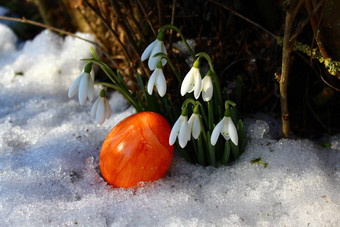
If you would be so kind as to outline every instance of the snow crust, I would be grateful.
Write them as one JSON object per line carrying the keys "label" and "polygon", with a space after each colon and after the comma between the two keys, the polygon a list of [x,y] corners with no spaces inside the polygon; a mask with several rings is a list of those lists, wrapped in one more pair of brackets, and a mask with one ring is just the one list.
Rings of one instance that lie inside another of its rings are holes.
{"label": "snow crust", "polygon": [[[91,106],[88,101],[83,106],[79,105],[77,98],[69,99],[67,95],[68,88],[81,71],[85,63],[78,60],[90,56],[89,44],[81,40],[70,37],[62,38],[48,31],[44,31],[32,40],[24,43],[18,48],[15,35],[7,26],[0,25],[0,226],[340,226],[340,139],[339,135],[326,139],[332,149],[322,147],[317,143],[307,140],[278,139],[279,123],[265,115],[259,115],[251,119],[245,119],[247,138],[246,152],[233,165],[216,168],[193,165],[188,163],[175,152],[171,167],[164,178],[152,183],[142,183],[142,187],[126,189],[112,188],[101,178],[98,166],[98,157],[103,140],[114,125],[134,112],[119,94],[114,93],[109,100],[112,110],[112,117],[101,126],[97,126],[89,114]],[[89,34],[78,34],[88,39],[93,40]],[[262,159],[262,163],[251,163],[258,158]]]}

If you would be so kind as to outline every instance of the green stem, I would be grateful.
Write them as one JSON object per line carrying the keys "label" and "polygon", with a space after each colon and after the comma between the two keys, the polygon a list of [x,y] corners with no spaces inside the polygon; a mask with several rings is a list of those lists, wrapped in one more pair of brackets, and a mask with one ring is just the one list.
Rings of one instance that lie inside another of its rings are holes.
{"label": "green stem", "polygon": [[203,166],[205,165],[204,151],[203,142],[202,136],[199,136],[197,140],[197,151],[198,149],[197,157],[198,155],[197,159],[199,164]]}
{"label": "green stem", "polygon": [[202,57],[206,59],[209,65],[210,69],[208,72],[208,75],[209,73],[211,77],[212,75],[213,82],[215,86],[214,85],[214,90],[216,90],[215,94],[217,95],[218,102],[221,107],[223,103],[222,101],[222,97],[221,93],[219,80],[214,69],[211,58],[210,57],[207,53],[203,52],[199,52],[201,53],[196,54],[196,57],[200,58]]}
{"label": "green stem", "polygon": [[[202,116],[200,116],[201,131],[201,135],[198,137],[202,139],[207,151],[209,151],[209,155],[210,153],[209,145],[210,143],[210,138],[208,142],[208,140],[207,133],[205,129],[203,121]],[[206,156],[203,154],[199,154],[202,155],[203,162],[206,163],[208,162],[205,159]]]}
{"label": "green stem", "polygon": [[202,57],[206,59],[210,67],[210,69],[214,74],[215,72],[214,68],[212,62],[212,61],[209,55],[205,52],[201,52],[197,54],[196,53],[196,57],[200,58]]}
{"label": "green stem", "polygon": [[91,62],[96,64],[99,65],[104,72],[115,85],[118,85],[119,83],[119,79],[115,73],[111,70],[111,68],[104,63],[100,61],[101,60],[94,58],[90,58],[92,59],[80,59],[82,60]]}
{"label": "green stem", "polygon": [[176,31],[181,37],[188,50],[193,58],[194,59],[195,59],[195,55],[194,52],[189,45],[186,39],[183,35],[181,31],[176,27],[174,25],[168,24],[169,25],[165,25],[160,28],[158,32],[163,32],[168,29]]}
{"label": "green stem", "polygon": [[211,165],[216,167],[215,149],[215,146],[211,145],[210,141],[210,137],[211,137],[210,133],[208,130],[207,135],[208,142],[207,144],[209,153],[210,163]]}
{"label": "green stem", "polygon": [[110,83],[104,82],[98,82],[94,84],[97,85],[101,85],[112,88],[113,89],[117,91],[123,95],[128,101],[131,105],[133,105],[137,112],[142,112],[142,110],[141,108],[131,95],[132,94],[128,91],[126,91],[115,85]]}
{"label": "green stem", "polygon": [[175,68],[172,62],[168,56],[166,54],[162,53],[158,53],[153,56],[155,57],[160,56],[162,58],[166,59],[171,69],[175,75],[177,79],[181,84],[182,80],[179,74]]}
{"label": "green stem", "polygon": [[212,131],[213,130],[214,120],[213,107],[214,109],[212,102],[210,101],[207,103],[208,107],[208,127],[209,131]]}
{"label": "green stem", "polygon": [[218,103],[222,108],[223,104],[222,97],[220,86],[219,80],[216,74],[216,73],[213,72],[211,75],[213,79],[214,88],[216,91],[215,95],[216,94],[217,95]]}

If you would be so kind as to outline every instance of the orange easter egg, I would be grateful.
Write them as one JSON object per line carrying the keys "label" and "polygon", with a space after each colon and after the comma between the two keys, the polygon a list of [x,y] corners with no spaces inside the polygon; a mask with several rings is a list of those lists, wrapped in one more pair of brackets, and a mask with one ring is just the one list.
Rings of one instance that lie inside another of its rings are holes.
{"label": "orange easter egg", "polygon": [[169,145],[169,137],[171,129],[168,123],[164,117],[154,112],[141,112],[132,115],[123,120],[113,128],[106,138],[102,146],[99,163],[102,175],[108,184],[118,187],[128,187],[135,186],[142,181],[154,181],[164,176],[170,166],[173,154],[174,147]]}

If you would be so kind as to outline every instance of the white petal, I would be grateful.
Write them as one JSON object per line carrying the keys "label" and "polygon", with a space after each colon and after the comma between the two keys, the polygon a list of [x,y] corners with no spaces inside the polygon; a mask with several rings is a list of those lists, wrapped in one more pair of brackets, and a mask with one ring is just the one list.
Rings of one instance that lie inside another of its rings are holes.
{"label": "white petal", "polygon": [[151,96],[153,92],[153,88],[156,81],[157,75],[159,74],[159,70],[156,70],[159,68],[155,68],[157,69],[152,73],[148,82],[147,89],[148,92]]}
{"label": "white petal", "polygon": [[152,42],[152,43],[148,45],[146,49],[144,51],[141,57],[141,61],[143,61],[150,57],[151,52],[155,43],[155,41]]}
{"label": "white petal", "polygon": [[96,117],[96,113],[99,101],[100,98],[98,98],[94,103],[92,106],[91,111],[91,115],[94,119]]}
{"label": "white petal", "polygon": [[[165,47],[164,42],[162,42],[161,48],[161,52],[165,54],[166,55],[167,55],[167,51]],[[167,60],[164,58],[161,59],[162,63],[162,67],[163,66],[167,63]]]}
{"label": "white petal", "polygon": [[188,126],[188,122],[185,120],[184,120],[180,128],[179,134],[178,137],[179,143],[182,148],[184,148],[186,145],[188,141],[188,135],[190,135],[189,127]]}
{"label": "white petal", "polygon": [[101,97],[100,96],[99,101],[96,113],[96,122],[101,125],[105,120],[106,112],[105,114],[105,109],[104,98]]}
{"label": "white petal", "polygon": [[93,82],[92,78],[89,78],[88,90],[88,94],[87,95],[89,99],[89,101],[92,101],[94,94],[94,89]]}
{"label": "white petal", "polygon": [[211,141],[210,141],[213,146],[215,145],[221,132],[221,128],[222,128],[224,121],[224,117],[215,127],[213,130],[212,134],[211,135]]}
{"label": "white petal", "polygon": [[237,130],[231,118],[229,117],[227,117],[228,123],[227,122],[228,131],[230,138],[235,145],[238,145],[238,137]]}
{"label": "white petal", "polygon": [[203,100],[207,102],[211,100],[213,93],[213,86],[212,81],[210,76],[205,76],[202,81],[202,96]]}
{"label": "white petal", "polygon": [[196,140],[199,136],[201,131],[201,126],[200,122],[199,115],[196,114],[196,115],[193,125],[192,131],[192,135]]}
{"label": "white petal", "polygon": [[105,106],[106,113],[106,119],[109,119],[111,116],[111,108],[109,103],[107,99],[105,97],[104,103],[105,101],[105,105],[106,107]]}
{"label": "white petal", "polygon": [[223,123],[221,129],[221,133],[225,140],[229,140],[230,138],[228,127],[229,123],[229,118],[231,117],[224,117],[223,119]]}
{"label": "white petal", "polygon": [[178,135],[180,129],[180,125],[182,120],[181,121],[181,116],[180,116],[175,123],[171,131],[169,138],[169,144],[172,145],[174,144]]}
{"label": "white petal", "polygon": [[87,95],[88,95],[88,82],[89,82],[87,74],[81,77],[79,88],[78,96],[80,104],[83,105],[85,103]]}
{"label": "white petal", "polygon": [[81,75],[77,77],[72,84],[68,92],[68,97],[70,98],[74,96],[79,88],[80,78],[81,80]]}
{"label": "white petal", "polygon": [[167,87],[166,86],[166,81],[164,76],[163,71],[164,70],[160,69],[159,68],[160,72],[157,77],[156,86],[158,93],[162,98],[165,95]]}
{"label": "white petal", "polygon": [[148,64],[149,69],[151,70],[155,70],[160,59],[160,56],[156,57],[154,57],[155,54],[160,53],[162,48],[161,49],[162,42],[158,40],[156,40],[153,48],[152,49],[149,59]]}
{"label": "white petal", "polygon": [[90,74],[92,82],[93,83],[94,83],[94,79],[95,77],[93,69],[92,71],[91,69]]}
{"label": "white petal", "polygon": [[195,114],[192,114],[189,119],[188,122],[188,126],[191,130],[192,129],[194,120],[195,118]]}
{"label": "white petal", "polygon": [[188,72],[183,81],[181,87],[181,95],[183,96],[187,93],[188,93],[192,92],[194,87],[192,86],[194,82],[194,78],[193,71],[194,67],[193,66],[189,72]]}
{"label": "white petal", "polygon": [[194,86],[194,96],[197,100],[199,98],[202,88],[202,80],[201,75],[199,70],[198,68],[195,75]]}

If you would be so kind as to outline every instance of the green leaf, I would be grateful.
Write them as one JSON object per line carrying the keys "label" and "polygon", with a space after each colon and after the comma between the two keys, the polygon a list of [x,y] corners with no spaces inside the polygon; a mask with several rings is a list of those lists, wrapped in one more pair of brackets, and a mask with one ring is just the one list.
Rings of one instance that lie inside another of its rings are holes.
{"label": "green leaf", "polygon": [[156,98],[152,95],[150,95],[146,92],[145,87],[142,80],[141,76],[138,72],[137,74],[137,81],[141,90],[143,94],[147,104],[146,106],[146,110],[157,112],[159,112],[158,103]]}
{"label": "green leaf", "polygon": [[129,91],[128,87],[122,75],[119,70],[117,70],[117,74],[119,81],[119,85],[123,86],[125,90],[126,89],[128,91]]}
{"label": "green leaf", "polygon": [[230,157],[231,151],[230,145],[228,139],[225,143],[224,151],[222,156],[221,158],[221,162],[224,166],[225,165],[228,163]]}
{"label": "green leaf", "polygon": [[240,148],[241,155],[243,153],[244,149],[244,136],[245,136],[244,132],[244,128],[243,123],[241,119],[240,118],[237,124],[237,130],[239,141],[238,145]]}
{"label": "green leaf", "polygon": [[215,146],[211,145],[210,141],[210,137],[211,137],[209,130],[207,133],[207,144],[209,153],[209,157],[210,165],[215,166],[216,168],[216,163],[215,150]]}
{"label": "green leaf", "polygon": [[233,160],[234,160],[238,159],[240,155],[239,150],[239,146],[235,145],[232,141],[230,141],[231,149],[232,156]]}
{"label": "green leaf", "polygon": [[203,143],[202,139],[203,141],[203,139],[201,134],[197,140],[198,150],[198,163],[203,166],[205,165],[204,150]]}
{"label": "green leaf", "polygon": [[176,150],[178,150],[182,156],[183,156],[185,160],[191,163],[193,163],[193,160],[190,155],[188,151],[186,150],[188,149],[181,148],[178,144],[176,147]]}
{"label": "green leaf", "polygon": [[240,106],[241,105],[242,97],[242,96],[243,80],[241,76],[238,76],[237,78],[235,92],[235,97],[237,106]]}

